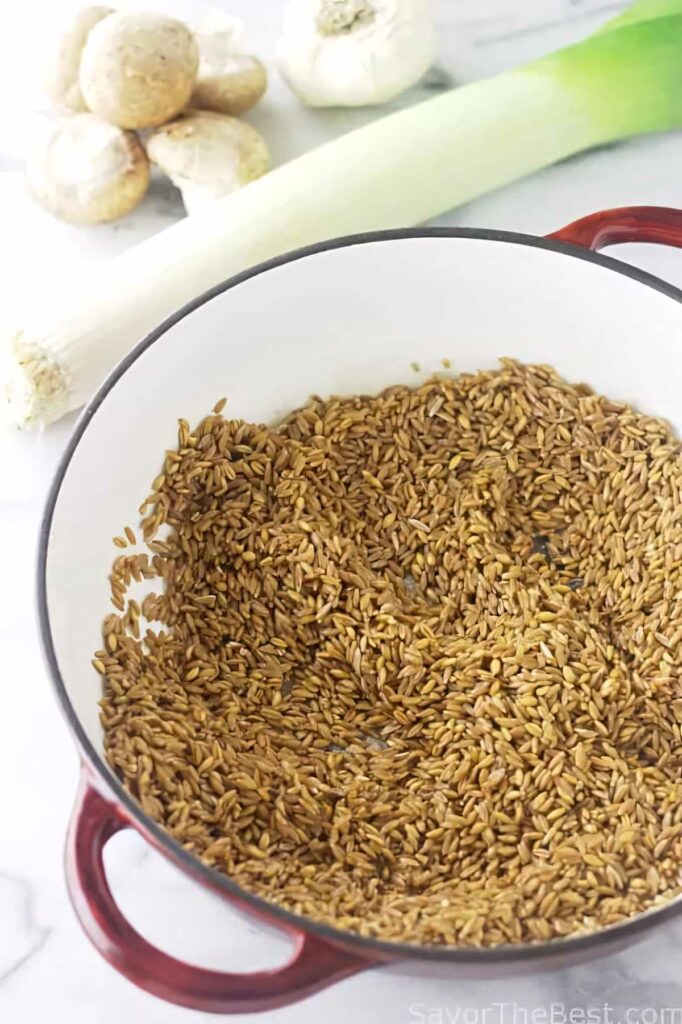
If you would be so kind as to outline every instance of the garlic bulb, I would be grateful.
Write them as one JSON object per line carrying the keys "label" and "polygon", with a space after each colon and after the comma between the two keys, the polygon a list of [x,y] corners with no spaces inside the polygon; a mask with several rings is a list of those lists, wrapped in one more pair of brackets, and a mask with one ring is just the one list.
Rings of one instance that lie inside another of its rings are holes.
{"label": "garlic bulb", "polygon": [[416,82],[426,71],[434,59],[435,39],[430,0],[289,0],[284,15],[283,29],[277,52],[280,70],[293,91],[309,106],[357,106],[382,103],[391,99]]}

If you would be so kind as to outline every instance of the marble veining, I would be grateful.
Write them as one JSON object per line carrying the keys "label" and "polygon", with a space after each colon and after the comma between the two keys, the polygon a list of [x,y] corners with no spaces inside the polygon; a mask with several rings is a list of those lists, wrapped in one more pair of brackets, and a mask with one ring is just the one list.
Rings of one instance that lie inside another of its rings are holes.
{"label": "marble veining", "polygon": [[31,879],[10,874],[3,871],[0,875],[0,906],[9,919],[14,921],[14,928],[5,932],[2,937],[4,946],[0,950],[0,986],[24,967],[43,948],[53,929],[39,925],[36,916],[36,891]]}
{"label": "marble veining", "polygon": [[[73,417],[37,437],[0,432],[0,671],[3,699],[0,727],[2,815],[0,829],[0,1022],[10,1024],[69,1021],[73,1024],[197,1024],[214,1018],[160,1003],[124,981],[93,952],[78,925],[67,900],[62,873],[63,837],[79,775],[76,752],[51,691],[41,657],[33,615],[33,554],[46,488],[73,421]],[[361,974],[301,1004],[266,1016],[275,1024],[311,1021],[412,1024],[682,1024],[682,923],[664,926],[631,950],[579,967],[487,983],[449,979],[432,970],[393,967]],[[26,301],[36,302],[86,263],[108,258],[177,219],[181,213],[175,190],[157,181],[143,210],[117,226],[90,232],[57,224],[28,203],[17,171],[27,132],[20,101],[37,113],[41,103],[18,83],[30,32],[41,22],[45,36],[71,0],[25,0],[16,6],[0,41],[0,257],[3,267],[3,321]],[[488,226],[543,233],[594,209],[636,202],[682,206],[682,137],[675,135],[636,140],[571,160],[440,218],[438,223]],[[177,955],[209,967],[246,971],[274,965],[286,955],[288,940],[239,915],[188,881],[130,831],[114,837],[105,854],[111,886],[129,919],[151,940]],[[418,88],[395,104],[411,103],[452,80],[462,82],[493,73],[580,38],[625,5],[596,0],[435,0],[439,29],[439,65]],[[377,116],[375,111],[302,111],[275,78],[269,100],[252,116],[269,140],[278,161]],[[225,6],[246,18],[255,50],[268,54],[276,34],[279,0],[226,0]],[[682,253],[627,246],[618,254],[682,285]],[[146,5],[188,16],[210,5],[196,0],[154,0]],[[601,1015],[586,1021],[579,1014],[601,1006]]]}

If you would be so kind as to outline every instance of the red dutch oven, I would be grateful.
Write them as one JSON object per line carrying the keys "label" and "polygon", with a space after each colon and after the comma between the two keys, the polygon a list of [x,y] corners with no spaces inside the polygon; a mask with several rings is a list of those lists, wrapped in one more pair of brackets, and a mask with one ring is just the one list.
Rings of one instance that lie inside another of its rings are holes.
{"label": "red dutch oven", "polygon": [[[437,962],[450,976],[492,977],[566,965],[618,950],[682,910],[681,899],[599,932],[534,944],[480,949],[432,947],[371,940],[295,915],[245,891],[187,851],[142,811],[105,764],[98,714],[99,680],[91,666],[92,653],[101,643],[101,622],[107,610],[111,539],[133,516],[168,447],[173,446],[178,415],[197,421],[223,393],[229,394],[231,416],[272,421],[312,394],[369,392],[402,381],[416,381],[409,364],[418,361],[424,376],[439,370],[447,356],[456,372],[494,366],[501,355],[553,365],[565,378],[588,382],[598,390],[666,418],[682,433],[682,292],[644,272],[595,252],[611,243],[640,241],[682,246],[682,211],[650,207],[599,212],[545,238],[497,231],[440,228],[382,232],[339,239],[289,254],[235,277],[192,302],[150,334],[109,376],[80,418],[53,482],[42,526],[38,578],[39,610],[43,642],[54,686],[82,755],[82,782],[66,841],[66,879],[75,910],[91,942],[119,972],[148,992],[172,1002],[204,1011],[230,1013],[270,1009],[292,1003],[352,974],[392,961]],[[194,881],[288,934],[294,942],[290,960],[276,969],[243,974],[219,972],[189,965],[153,947],[128,923],[111,894],[103,864],[103,848],[117,831],[132,827]]]}

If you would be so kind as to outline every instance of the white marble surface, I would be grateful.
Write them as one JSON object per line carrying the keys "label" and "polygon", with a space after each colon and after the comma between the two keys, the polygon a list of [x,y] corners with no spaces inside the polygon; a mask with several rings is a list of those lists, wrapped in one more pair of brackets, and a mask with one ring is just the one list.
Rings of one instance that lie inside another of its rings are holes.
{"label": "white marble surface", "polygon": [[[0,1021],[15,1024],[68,1020],[75,1024],[196,1022],[210,1017],[163,1004],[126,983],[91,950],[68,904],[62,877],[62,843],[78,773],[77,755],[56,705],[42,661],[33,615],[33,559],[40,513],[49,479],[71,426],[66,421],[39,437],[0,433],[0,676],[3,698],[0,720],[0,773],[3,811],[0,828]],[[433,978],[392,968],[357,976],[297,1006],[267,1015],[276,1024],[324,1020],[330,1022],[418,1021],[496,1024],[500,1014],[481,1012],[495,1003],[513,1003],[502,1024],[544,1024],[548,1017],[531,1017],[531,1011],[557,1013],[602,1006],[594,1024],[682,1024],[682,925],[665,927],[632,951],[579,968],[489,984]],[[27,203],[16,171],[30,122],[25,111],[40,108],[33,80],[41,46],[51,37],[53,23],[71,2],[25,0],[13,5],[0,42],[0,259],[3,272],[3,316],[27,301],[35,302],[86,261],[102,259],[178,217],[178,202],[170,189],[156,186],[143,211],[117,227],[84,233],[55,223]],[[442,223],[501,227],[543,233],[594,209],[631,203],[682,205],[682,137],[676,135],[635,141],[575,159],[441,218]],[[238,918],[177,874],[130,832],[112,841],[106,857],[114,891],[131,919],[147,936],[178,956],[219,969],[248,970],[276,962],[286,944]],[[582,36],[621,5],[603,0],[436,0],[442,67],[462,81],[499,70]],[[367,117],[365,112],[313,113],[298,109],[278,84],[254,120],[267,133],[278,161]],[[267,54],[276,32],[279,0],[234,0],[229,7],[246,15],[254,48]],[[618,254],[682,285],[682,253],[624,246]],[[205,6],[197,0],[160,0],[152,5],[186,15]]]}

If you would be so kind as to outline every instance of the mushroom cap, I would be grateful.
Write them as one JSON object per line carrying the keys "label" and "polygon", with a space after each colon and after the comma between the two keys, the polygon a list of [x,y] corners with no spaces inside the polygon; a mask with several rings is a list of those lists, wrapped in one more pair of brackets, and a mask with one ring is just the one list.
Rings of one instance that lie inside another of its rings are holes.
{"label": "mushroom cap", "polygon": [[199,71],[192,95],[192,105],[201,109],[224,113],[230,115],[238,115],[251,109],[262,97],[267,87],[267,74],[264,66],[256,57],[244,54],[230,54],[223,58],[220,65],[210,65],[200,61]]}
{"label": "mushroom cap", "polygon": [[150,12],[130,13],[120,12],[111,15],[93,28],[88,37],[83,51],[80,68],[80,86],[88,107],[101,117],[122,128],[137,129],[154,127],[169,120],[185,107],[191,95],[199,63],[198,47],[193,35],[183,23],[175,19]]}
{"label": "mushroom cap", "polygon": [[148,156],[180,187],[197,186],[216,197],[232,192],[265,173],[269,164],[269,154],[264,140],[252,126],[227,115],[206,111],[191,111],[153,132],[147,141]]}
{"label": "mushroom cap", "polygon": [[46,76],[45,86],[50,101],[56,108],[76,112],[87,110],[79,85],[79,71],[82,52],[91,29],[109,15],[113,13],[112,9],[104,6],[90,6],[79,11],[65,29],[57,44],[53,59]]}
{"label": "mushroom cap", "polygon": [[149,179],[149,163],[143,148],[135,135],[120,129],[90,113],[77,113],[50,123],[41,144],[30,157],[26,169],[27,182],[32,195],[45,209],[60,219],[76,224],[93,224],[115,220],[125,215],[139,203],[147,190]]}
{"label": "mushroom cap", "polygon": [[257,58],[243,53],[242,41],[244,33],[244,23],[220,9],[210,9],[193,27],[199,50],[199,68],[191,103],[192,107],[236,116],[250,109],[262,97],[267,85],[267,74],[262,64]]}

